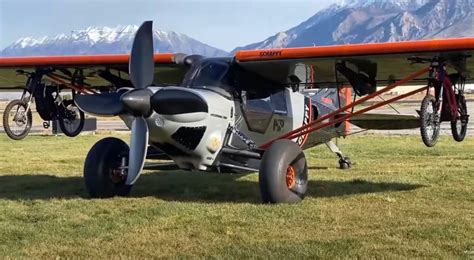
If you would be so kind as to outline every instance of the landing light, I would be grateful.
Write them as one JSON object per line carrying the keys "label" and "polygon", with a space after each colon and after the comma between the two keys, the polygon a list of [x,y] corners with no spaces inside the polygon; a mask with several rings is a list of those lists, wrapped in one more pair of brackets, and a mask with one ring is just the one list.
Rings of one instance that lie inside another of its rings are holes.
{"label": "landing light", "polygon": [[221,145],[221,138],[219,133],[213,133],[209,138],[207,147],[210,152],[214,153],[218,150]]}

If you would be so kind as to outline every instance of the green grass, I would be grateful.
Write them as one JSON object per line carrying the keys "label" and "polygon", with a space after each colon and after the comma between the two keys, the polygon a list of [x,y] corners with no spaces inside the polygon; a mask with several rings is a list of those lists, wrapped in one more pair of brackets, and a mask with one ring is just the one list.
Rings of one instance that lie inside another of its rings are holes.
{"label": "green grass", "polygon": [[0,136],[0,258],[11,257],[73,257],[88,258],[143,257],[294,258],[345,258],[349,257],[382,258],[416,257],[425,258],[468,258],[473,256],[465,252],[474,250],[474,160],[474,139],[468,138],[464,143],[457,143],[445,136],[434,149],[425,148],[418,136],[390,137],[368,135],[339,140],[340,146],[357,164],[348,171],[337,170],[337,159],[322,146],[306,152],[311,167],[308,197],[299,205],[260,205],[257,175],[225,175],[206,173],[176,171],[168,172],[144,172],[128,198],[89,199],[84,188],[82,177],[83,160],[90,147],[103,136],[61,137],[29,136],[19,143]]}

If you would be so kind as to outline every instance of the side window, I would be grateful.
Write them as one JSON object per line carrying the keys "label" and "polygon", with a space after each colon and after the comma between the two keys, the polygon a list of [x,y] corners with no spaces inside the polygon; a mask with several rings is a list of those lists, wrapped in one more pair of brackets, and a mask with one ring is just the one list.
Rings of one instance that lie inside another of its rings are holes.
{"label": "side window", "polygon": [[243,99],[242,106],[244,117],[247,123],[249,130],[260,133],[264,133],[270,123],[272,116],[272,108],[271,103],[269,97],[260,99],[248,99],[244,90],[242,96]]}
{"label": "side window", "polygon": [[249,130],[260,133],[265,133],[273,117],[273,114],[279,114],[286,115],[287,111],[285,99],[285,91],[280,91],[263,98],[252,98],[252,95],[248,95],[247,91],[242,91],[242,108],[245,119]]}
{"label": "side window", "polygon": [[250,131],[261,133],[265,133],[270,124],[274,114],[285,115],[287,114],[286,100],[285,95],[285,88],[277,83],[269,80],[255,73],[243,70],[236,70],[237,88],[239,89],[240,95],[242,101],[241,106],[245,120]]}
{"label": "side window", "polygon": [[287,115],[287,108],[286,104],[285,91],[283,90],[272,94],[270,98],[271,98],[271,101],[274,113],[277,114],[283,115]]}

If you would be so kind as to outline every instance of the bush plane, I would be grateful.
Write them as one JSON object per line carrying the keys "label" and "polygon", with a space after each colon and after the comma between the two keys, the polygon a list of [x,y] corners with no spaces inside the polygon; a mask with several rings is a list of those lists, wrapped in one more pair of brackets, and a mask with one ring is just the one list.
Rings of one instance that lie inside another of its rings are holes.
{"label": "bush plane", "polygon": [[[232,57],[210,58],[197,55],[154,53],[152,34],[152,22],[147,21],[140,26],[134,39],[130,55],[67,56],[55,57],[17,57],[0,59],[0,79],[2,86],[11,88],[25,85],[14,73],[21,70],[23,75],[56,76],[56,85],[89,90],[73,94],[74,103],[82,110],[95,116],[119,116],[131,130],[130,145],[117,138],[109,137],[98,141],[87,154],[84,165],[84,179],[86,188],[91,197],[98,198],[128,195],[143,169],[169,169],[175,167],[186,170],[209,171],[224,173],[243,173],[258,172],[261,196],[264,203],[297,203],[304,198],[308,183],[308,166],[304,150],[325,143],[337,156],[341,168],[349,168],[351,163],[332,140],[347,135],[347,121],[366,129],[397,129],[420,128],[424,142],[432,147],[438,138],[440,121],[452,121],[454,138],[460,142],[466,134],[468,118],[463,91],[465,82],[472,82],[474,38],[429,40],[421,41],[239,51]],[[421,92],[427,93],[418,115],[384,115],[367,113],[372,110]],[[355,107],[399,86],[408,84],[424,86],[407,93],[353,111]],[[153,164],[144,162],[148,159],[169,160]]]}

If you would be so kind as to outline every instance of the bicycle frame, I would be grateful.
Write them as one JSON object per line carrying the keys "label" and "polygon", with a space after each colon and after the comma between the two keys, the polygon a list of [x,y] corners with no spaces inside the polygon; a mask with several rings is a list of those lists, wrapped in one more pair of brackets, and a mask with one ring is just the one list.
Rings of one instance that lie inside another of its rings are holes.
{"label": "bicycle frame", "polygon": [[[73,98],[76,91],[77,92],[83,94],[93,94],[97,92],[87,88],[83,85],[79,84],[69,83],[65,80],[61,78],[61,76],[53,73],[53,70],[49,69],[37,69],[36,71],[31,73],[22,71],[17,71],[21,74],[25,74],[28,77],[25,88],[21,97],[21,98],[26,104],[26,112],[31,110],[32,99],[35,98],[35,91],[37,87],[41,84],[43,77],[47,77],[51,81],[55,83],[59,86],[61,85],[72,90]],[[57,107],[61,105],[55,99],[55,103],[57,103]],[[61,89],[59,87],[57,92],[59,96],[59,94]],[[46,86],[44,87],[48,88],[51,86]],[[26,95],[29,93],[29,96]],[[57,114],[57,111],[54,112]]]}
{"label": "bicycle frame", "polygon": [[[437,112],[439,115],[446,114],[448,111],[443,111],[443,108],[449,108],[449,116],[450,121],[457,119],[459,116],[456,100],[455,93],[455,87],[446,71],[446,65],[437,61],[433,61],[431,65],[429,75],[427,96],[430,92],[430,88],[434,88],[435,91],[436,107]],[[446,99],[444,99],[444,95],[446,95]]]}
{"label": "bicycle frame", "polygon": [[[59,76],[53,73],[53,70],[49,69],[38,69],[34,72],[17,71],[18,73],[26,75],[27,79],[21,98],[25,105],[25,113],[31,112],[31,107],[33,99],[34,98],[39,106],[37,110],[43,120],[44,120],[43,127],[46,128],[50,127],[49,121],[54,120],[63,120],[67,114],[65,111],[67,110],[66,105],[60,93],[64,86],[72,90],[73,98],[76,91],[83,94],[90,94],[96,92],[87,88],[81,84],[68,83]],[[44,85],[41,80],[46,77],[51,81],[56,83],[56,86]],[[20,111],[17,109],[16,114]]]}

